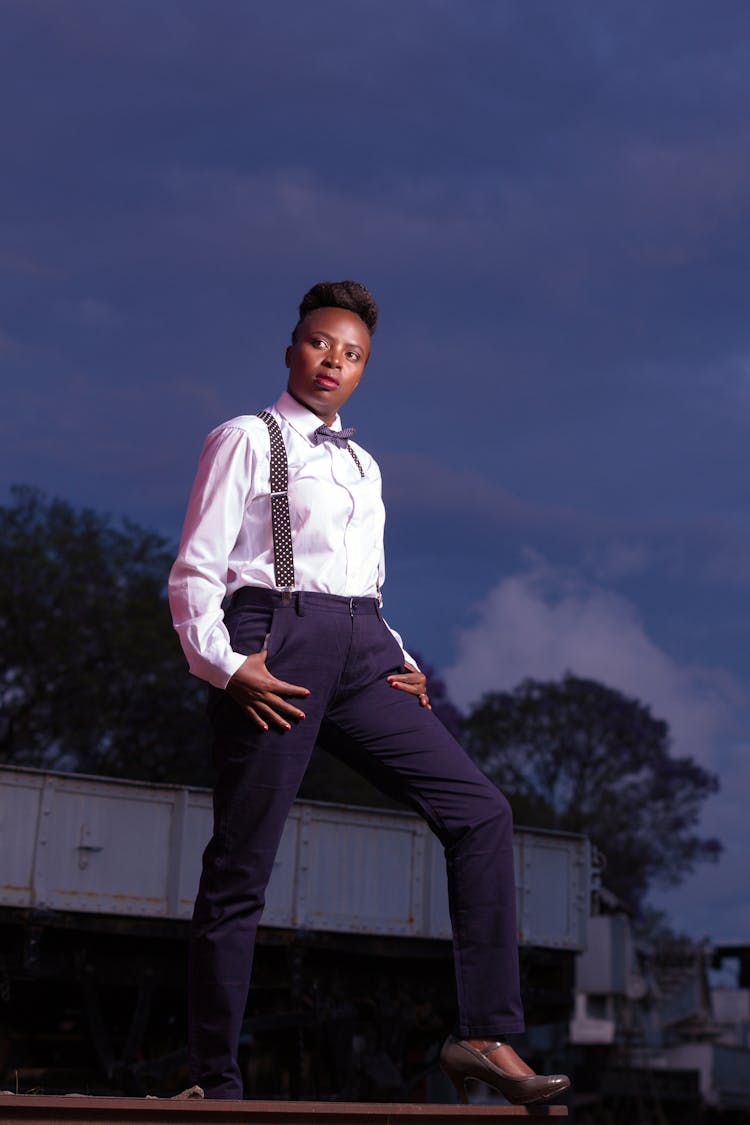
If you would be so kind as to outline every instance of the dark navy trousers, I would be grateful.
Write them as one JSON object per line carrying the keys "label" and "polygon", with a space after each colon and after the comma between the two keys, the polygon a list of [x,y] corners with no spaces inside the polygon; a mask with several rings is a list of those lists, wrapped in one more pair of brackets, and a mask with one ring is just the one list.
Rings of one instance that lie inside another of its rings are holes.
{"label": "dark navy trousers", "polygon": [[524,1030],[519,984],[511,813],[507,800],[476,766],[430,710],[421,707],[414,696],[394,689],[385,678],[403,667],[402,650],[383,621],[376,601],[310,593],[292,594],[291,604],[282,604],[281,593],[247,587],[236,594],[224,618],[235,651],[248,655],[267,647],[267,667],[279,679],[310,688],[309,698],[295,701],[307,715],[288,731],[258,729],[227,693],[212,688],[209,708],[214,730],[214,756],[218,774],[214,794],[214,833],[205,851],[191,934],[189,998],[191,1078],[212,1098],[242,1098],[242,1081],[237,1062],[238,1040],[248,993],[256,931],[264,905],[265,892],[285,823],[320,731],[323,742],[332,740],[343,759],[424,817],[445,848],[458,1004],[457,1033],[463,1037],[497,1037]]}

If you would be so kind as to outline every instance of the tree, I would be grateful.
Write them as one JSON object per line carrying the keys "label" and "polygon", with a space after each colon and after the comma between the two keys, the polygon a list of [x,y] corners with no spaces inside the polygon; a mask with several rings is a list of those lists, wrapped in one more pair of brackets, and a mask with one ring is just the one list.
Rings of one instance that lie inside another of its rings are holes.
{"label": "tree", "polygon": [[466,747],[510,799],[520,824],[586,833],[606,857],[605,884],[637,915],[651,885],[675,885],[701,861],[716,860],[723,849],[717,839],[704,839],[695,834],[703,801],[718,790],[718,778],[688,757],[672,757],[667,723],[652,716],[647,706],[597,682],[567,674],[561,682],[525,681],[512,692],[486,694],[466,719]]}
{"label": "tree", "polygon": [[128,521],[116,527],[111,520],[90,510],[77,511],[67,503],[23,486],[11,490],[10,504],[0,507],[0,752],[6,761],[18,764],[177,782],[208,782],[209,772],[203,689],[189,674],[170,622],[165,586],[172,555],[163,538]]}
{"label": "tree", "polygon": [[[119,527],[108,517],[87,509],[80,510],[29,487],[12,487],[9,504],[0,507],[0,759],[13,764],[185,784],[211,785],[208,725],[204,719],[205,685],[187,673],[186,663],[170,621],[165,587],[173,554],[165,538],[126,520]],[[344,764],[354,764],[349,746],[339,747],[335,733],[324,731],[320,742],[330,753],[316,751],[302,789],[303,796],[365,804],[394,804]],[[459,734],[462,716],[447,698],[444,685],[419,658],[427,673],[434,710],[454,734]]]}

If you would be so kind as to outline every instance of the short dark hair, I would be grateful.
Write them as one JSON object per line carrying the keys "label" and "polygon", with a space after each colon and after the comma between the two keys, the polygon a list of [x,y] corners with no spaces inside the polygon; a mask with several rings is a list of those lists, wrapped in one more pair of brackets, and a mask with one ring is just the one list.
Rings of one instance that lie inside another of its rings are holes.
{"label": "short dark hair", "polygon": [[299,318],[292,333],[293,342],[299,326],[310,313],[319,308],[341,308],[352,312],[362,320],[371,336],[374,333],[378,316],[377,305],[369,291],[364,285],[352,280],[334,282],[325,281],[317,283],[305,294],[299,307]]}

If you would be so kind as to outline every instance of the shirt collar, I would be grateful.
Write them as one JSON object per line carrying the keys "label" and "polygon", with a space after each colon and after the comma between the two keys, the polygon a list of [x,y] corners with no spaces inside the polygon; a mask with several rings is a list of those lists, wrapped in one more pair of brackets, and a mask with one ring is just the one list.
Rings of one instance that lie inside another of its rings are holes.
{"label": "shirt collar", "polygon": [[[274,409],[284,418],[286,422],[302,436],[311,441],[314,433],[323,423],[320,417],[298,402],[285,390],[274,405]],[[337,431],[341,429],[342,425],[339,415],[337,414],[330,428]]]}

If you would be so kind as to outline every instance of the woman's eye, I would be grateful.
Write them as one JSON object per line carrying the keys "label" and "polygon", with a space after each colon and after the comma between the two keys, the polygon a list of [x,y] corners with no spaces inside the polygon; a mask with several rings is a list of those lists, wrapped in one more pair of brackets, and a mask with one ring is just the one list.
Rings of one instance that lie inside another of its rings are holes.
{"label": "woman's eye", "polygon": [[323,348],[326,346],[326,342],[320,338],[316,338],[311,341],[313,347],[319,348]]}
{"label": "woman's eye", "polygon": [[357,362],[360,358],[359,354],[355,352],[347,352],[346,355],[351,362]]}

